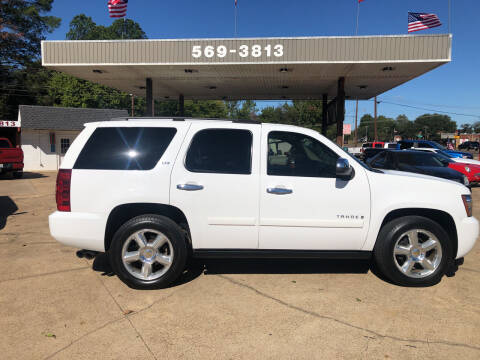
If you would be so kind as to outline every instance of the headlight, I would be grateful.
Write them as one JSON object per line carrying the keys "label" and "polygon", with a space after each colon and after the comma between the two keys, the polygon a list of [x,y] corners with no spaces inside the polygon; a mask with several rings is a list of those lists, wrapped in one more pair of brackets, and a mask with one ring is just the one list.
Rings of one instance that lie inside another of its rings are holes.
{"label": "headlight", "polygon": [[467,166],[465,166],[465,171],[469,173],[470,172],[470,168]]}
{"label": "headlight", "polygon": [[468,217],[471,217],[473,212],[473,204],[471,195],[462,195],[462,200]]}

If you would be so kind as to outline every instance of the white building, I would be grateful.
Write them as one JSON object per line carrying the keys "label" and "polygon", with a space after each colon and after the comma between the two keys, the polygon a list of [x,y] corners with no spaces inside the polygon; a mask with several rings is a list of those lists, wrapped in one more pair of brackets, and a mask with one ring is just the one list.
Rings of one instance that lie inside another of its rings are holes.
{"label": "white building", "polygon": [[21,146],[24,152],[24,171],[58,170],[61,162],[70,145],[83,128],[85,123],[101,121],[108,121],[113,118],[124,117],[128,116],[127,110],[76,108],[52,107],[40,106],[20,105],[19,109],[18,122],[21,127]]}

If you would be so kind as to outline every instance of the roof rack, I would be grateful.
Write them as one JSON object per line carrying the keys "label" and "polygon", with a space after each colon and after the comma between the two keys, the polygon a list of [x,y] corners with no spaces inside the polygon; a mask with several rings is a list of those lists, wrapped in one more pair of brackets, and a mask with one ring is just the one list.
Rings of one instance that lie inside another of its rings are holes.
{"label": "roof rack", "polygon": [[175,121],[196,120],[203,120],[226,121],[230,121],[233,123],[256,124],[261,124],[261,122],[256,120],[246,119],[232,119],[210,118],[206,118],[186,117],[182,117],[174,116],[168,117],[162,116],[164,117],[127,117],[115,118],[111,120],[124,120],[128,121],[143,120],[171,120]]}

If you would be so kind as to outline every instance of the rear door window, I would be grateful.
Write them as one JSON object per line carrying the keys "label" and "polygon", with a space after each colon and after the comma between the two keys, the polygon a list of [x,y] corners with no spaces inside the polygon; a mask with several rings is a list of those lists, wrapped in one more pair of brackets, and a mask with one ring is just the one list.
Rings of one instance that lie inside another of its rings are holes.
{"label": "rear door window", "polygon": [[176,133],[176,128],[150,127],[99,127],[92,134],[77,158],[74,169],[125,170],[148,170],[153,169],[160,159]]}
{"label": "rear door window", "polygon": [[249,130],[241,129],[206,129],[198,131],[193,138],[186,156],[185,163],[186,169],[192,172],[207,173],[238,174],[251,174],[252,144],[252,134]]}

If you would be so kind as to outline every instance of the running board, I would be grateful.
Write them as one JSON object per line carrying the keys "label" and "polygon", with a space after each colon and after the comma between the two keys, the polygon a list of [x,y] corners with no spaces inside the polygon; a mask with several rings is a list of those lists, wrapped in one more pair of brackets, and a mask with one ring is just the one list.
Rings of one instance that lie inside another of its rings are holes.
{"label": "running board", "polygon": [[279,259],[281,258],[286,259],[358,259],[369,260],[372,255],[372,251],[359,251],[315,250],[280,250],[258,249],[198,249],[193,251],[193,257],[198,258],[233,258],[248,259],[253,258],[266,259],[270,258]]}

